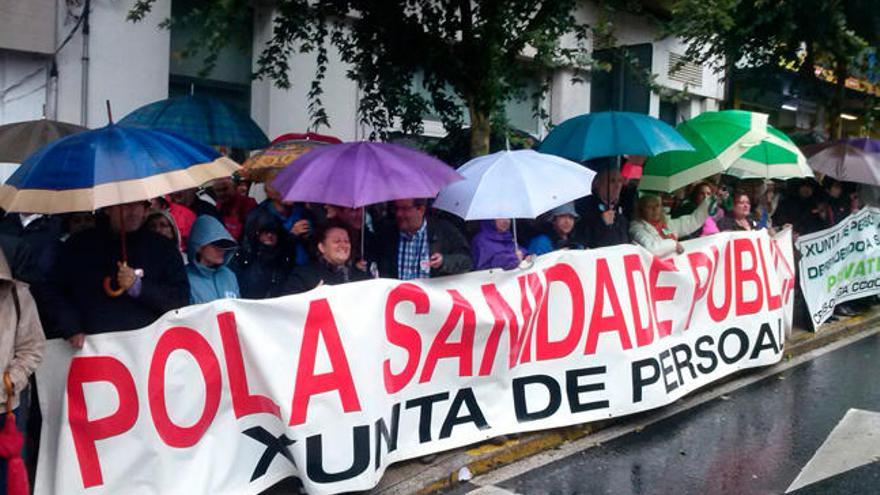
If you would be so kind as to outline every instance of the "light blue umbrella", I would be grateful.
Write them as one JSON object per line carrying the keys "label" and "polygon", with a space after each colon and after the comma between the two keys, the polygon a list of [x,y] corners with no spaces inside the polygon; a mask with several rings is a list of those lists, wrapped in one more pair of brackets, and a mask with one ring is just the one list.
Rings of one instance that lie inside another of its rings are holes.
{"label": "light blue umbrella", "polygon": [[650,116],[638,113],[609,111],[585,114],[566,120],[554,128],[541,144],[539,151],[559,156],[576,161],[589,160],[595,158],[628,155],[653,156],[660,153],[676,150],[689,151],[695,149],[675,129],[664,122]]}

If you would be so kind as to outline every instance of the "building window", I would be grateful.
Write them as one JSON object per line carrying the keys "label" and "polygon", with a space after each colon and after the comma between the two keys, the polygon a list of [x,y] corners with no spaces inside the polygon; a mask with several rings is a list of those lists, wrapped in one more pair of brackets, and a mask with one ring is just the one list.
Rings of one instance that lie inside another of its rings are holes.
{"label": "building window", "polygon": [[[652,65],[653,47],[651,43],[608,49],[596,50],[593,55],[596,60],[609,63],[613,66],[610,71],[593,70],[591,81],[591,112],[607,111],[611,110],[626,111],[648,114],[650,107],[650,89],[644,81],[646,71],[650,72]],[[626,63],[626,58],[632,59],[638,66]]]}

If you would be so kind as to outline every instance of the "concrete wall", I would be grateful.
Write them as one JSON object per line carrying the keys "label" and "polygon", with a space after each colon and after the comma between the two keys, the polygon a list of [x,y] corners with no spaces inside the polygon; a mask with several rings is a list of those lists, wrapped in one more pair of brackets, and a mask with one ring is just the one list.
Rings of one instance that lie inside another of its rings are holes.
{"label": "concrete wall", "polygon": [[[160,30],[157,25],[170,14],[171,0],[158,0],[154,5],[151,13],[141,22],[134,24],[124,19],[135,0],[92,0],[91,31],[89,43],[89,57],[87,100],[87,114],[84,120],[82,113],[82,31],[78,32],[58,56],[58,104],[57,119],[84,124],[91,128],[107,125],[106,100],[110,100],[114,118],[118,120],[131,111],[147,103],[168,97],[170,34],[167,30]],[[59,39],[66,37],[73,27],[73,23],[59,15],[58,27]],[[61,9],[64,0],[58,0]]]}
{"label": "concrete wall", "polygon": [[56,14],[56,0],[0,0],[0,49],[4,49],[44,54],[50,54],[54,52],[56,44],[55,28]]}
{"label": "concrete wall", "polygon": [[[680,82],[670,79],[668,72],[670,53],[684,54],[686,47],[681,41],[673,38],[662,38],[659,29],[649,21],[643,18],[627,14],[618,14],[612,19],[615,36],[619,45],[653,44],[651,73],[657,75],[656,82],[665,87],[679,91],[685,90],[685,85]],[[571,70],[560,71],[554,76],[551,99],[551,123],[558,123],[573,116],[590,112],[590,93],[589,74],[584,74]],[[724,98],[724,87],[719,75],[714,73],[709,67],[703,67],[700,87],[687,87],[691,98],[679,105],[680,118],[690,118],[704,111],[718,109],[718,101]],[[582,2],[576,16],[579,20],[592,24],[599,22],[598,10],[593,2]],[[655,117],[659,115],[660,97],[657,93],[651,95],[649,114]],[[572,82],[574,76],[586,79],[586,84]],[[566,40],[570,47],[573,41]]]}
{"label": "concrete wall", "polygon": [[[309,123],[307,94],[315,72],[316,63],[314,54],[295,54],[290,61],[290,72],[291,88],[286,90],[278,88],[270,81],[253,81],[252,86],[252,116],[271,139],[288,132],[307,132]],[[363,139],[365,131],[357,120],[358,89],[356,84],[346,77],[347,66],[342,63],[338,52],[328,44],[329,50],[329,61],[327,73],[323,85],[325,93],[322,98],[329,119],[330,129],[323,127],[317,132],[333,135],[344,140]],[[259,9],[255,13],[253,56],[256,71],[256,61],[272,34],[272,12],[267,9]]]}
{"label": "concrete wall", "polygon": [[47,59],[43,56],[26,53],[0,50],[0,125],[7,123],[37,119],[43,117],[43,107],[46,102],[47,70]]}

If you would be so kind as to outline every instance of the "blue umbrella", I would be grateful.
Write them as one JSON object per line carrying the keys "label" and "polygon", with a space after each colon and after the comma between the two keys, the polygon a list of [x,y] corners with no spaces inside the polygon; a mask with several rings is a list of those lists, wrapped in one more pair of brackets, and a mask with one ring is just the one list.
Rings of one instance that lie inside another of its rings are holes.
{"label": "blue umbrella", "polygon": [[118,124],[129,126],[167,130],[187,137],[204,144],[247,149],[259,149],[269,145],[269,140],[256,123],[246,114],[225,101],[213,97],[201,95],[191,95],[171,98],[150,103],[135,110],[122,119]]}
{"label": "blue umbrella", "polygon": [[653,117],[639,113],[611,111],[585,114],[566,120],[554,128],[542,142],[539,151],[559,156],[576,161],[590,160],[594,158],[627,155],[653,156],[667,151],[680,150],[690,151],[694,149],[673,127]]}
{"label": "blue umbrella", "polygon": [[168,132],[127,127],[112,124],[103,128],[79,133],[53,142],[30,155],[0,189],[0,206],[7,211],[49,214],[82,211],[93,211],[102,207],[146,200],[177,191],[195,187],[217,178],[230,176],[239,166],[210,147]]}

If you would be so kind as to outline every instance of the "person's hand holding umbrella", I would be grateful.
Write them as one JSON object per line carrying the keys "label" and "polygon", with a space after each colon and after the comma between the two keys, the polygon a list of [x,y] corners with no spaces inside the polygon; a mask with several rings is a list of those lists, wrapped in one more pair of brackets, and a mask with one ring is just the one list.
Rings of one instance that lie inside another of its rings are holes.
{"label": "person's hand holding umbrella", "polygon": [[[51,214],[99,210],[106,207],[144,202],[173,192],[195,188],[216,178],[227,177],[240,168],[236,163],[222,156],[214,149],[174,134],[156,130],[138,129],[111,124],[103,128],[72,135],[54,142],[40,149],[27,158],[12,177],[0,186],[0,207],[9,212],[21,212]],[[119,228],[122,252],[121,262],[116,273],[105,278],[104,289],[109,297],[118,297],[137,284],[138,270],[127,266],[125,228]],[[68,340],[75,349],[83,347],[85,332],[78,328],[72,331]],[[129,220],[120,215],[118,223],[123,224]],[[119,287],[112,287],[114,280]]]}
{"label": "person's hand holding umbrella", "polygon": [[292,234],[298,237],[307,235],[310,232],[311,228],[309,221],[306,219],[301,219],[294,223],[291,229]]}

